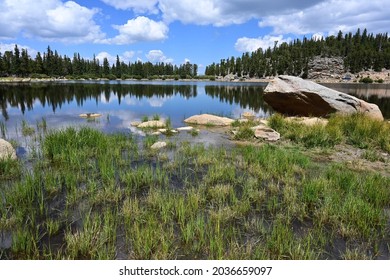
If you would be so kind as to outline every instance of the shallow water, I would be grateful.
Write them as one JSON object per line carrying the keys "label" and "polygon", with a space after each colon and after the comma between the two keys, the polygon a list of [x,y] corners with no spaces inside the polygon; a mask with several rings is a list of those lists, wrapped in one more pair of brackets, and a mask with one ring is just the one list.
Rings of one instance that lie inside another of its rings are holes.
{"label": "shallow water", "polygon": [[359,83],[351,84],[336,83],[334,84],[323,84],[326,86],[335,90],[349,94],[378,105],[385,119],[390,119],[390,84],[363,84]]}

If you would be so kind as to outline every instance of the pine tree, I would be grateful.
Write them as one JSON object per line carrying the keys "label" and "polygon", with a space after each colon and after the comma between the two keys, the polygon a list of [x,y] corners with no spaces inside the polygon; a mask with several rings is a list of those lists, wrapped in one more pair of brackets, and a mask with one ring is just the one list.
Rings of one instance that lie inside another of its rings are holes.
{"label": "pine tree", "polygon": [[20,56],[20,52],[17,45],[15,45],[13,55],[12,54],[11,74],[16,75],[20,75],[21,71],[20,67],[21,61]]}

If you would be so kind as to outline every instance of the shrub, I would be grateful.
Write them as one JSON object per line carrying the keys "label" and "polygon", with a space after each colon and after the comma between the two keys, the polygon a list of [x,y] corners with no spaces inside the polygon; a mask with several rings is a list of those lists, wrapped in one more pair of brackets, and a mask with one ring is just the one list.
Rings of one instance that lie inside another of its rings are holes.
{"label": "shrub", "polygon": [[366,77],[362,78],[358,81],[361,83],[367,83],[365,84],[369,83],[373,83],[373,80],[369,77]]}

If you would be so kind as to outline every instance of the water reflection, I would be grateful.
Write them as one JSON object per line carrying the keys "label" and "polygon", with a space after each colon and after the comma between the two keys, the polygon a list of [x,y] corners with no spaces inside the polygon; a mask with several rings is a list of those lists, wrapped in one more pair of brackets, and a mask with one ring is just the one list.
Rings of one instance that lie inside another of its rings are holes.
{"label": "water reflection", "polygon": [[342,92],[355,96],[364,100],[371,103],[377,104],[382,112],[385,119],[390,119],[390,85],[386,84],[346,84],[339,83],[335,84],[323,84],[328,87],[336,90]]}
{"label": "water reflection", "polygon": [[109,116],[110,122],[99,122],[95,125],[104,130],[113,130],[128,127],[130,121],[142,118],[143,115],[150,116],[156,114],[171,118],[173,125],[181,125],[184,118],[194,114],[205,113],[221,114],[227,116],[238,117],[245,110],[249,110],[260,116],[266,116],[270,114],[270,108],[264,103],[262,94],[265,84],[241,84],[201,83],[163,83],[159,84],[153,83],[120,83],[116,82],[106,83],[74,83],[28,84],[16,85],[0,85],[0,102],[3,119],[10,123],[24,119],[34,122],[44,117],[54,126],[60,126],[64,124],[75,124],[85,121],[78,118],[78,113],[97,112]]}
{"label": "water reflection", "polygon": [[147,98],[163,98],[178,95],[187,99],[192,98],[197,96],[197,87],[194,85],[155,85],[135,84],[131,85],[111,84],[94,84],[88,83],[86,84],[44,84],[22,85],[2,85],[0,88],[0,102],[3,116],[7,121],[8,117],[7,108],[9,106],[19,108],[22,114],[25,114],[26,110],[33,110],[36,103],[39,102],[42,107],[52,107],[53,114],[65,104],[75,103],[79,107],[83,107],[86,101],[94,100],[98,105],[102,100],[102,96],[106,99],[102,102],[109,103],[113,96],[120,106],[123,99],[127,96],[134,97],[138,99]]}

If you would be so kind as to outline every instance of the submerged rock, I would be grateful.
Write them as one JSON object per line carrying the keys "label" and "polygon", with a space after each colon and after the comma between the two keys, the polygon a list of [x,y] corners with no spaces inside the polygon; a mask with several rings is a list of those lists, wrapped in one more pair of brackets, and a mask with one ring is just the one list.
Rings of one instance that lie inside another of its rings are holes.
{"label": "submerged rock", "polygon": [[192,126],[187,126],[185,127],[180,127],[175,130],[179,131],[190,131],[194,129]]}
{"label": "submerged rock", "polygon": [[327,116],[332,113],[341,113],[346,114],[363,113],[372,118],[376,119],[383,120],[383,116],[378,106],[364,101],[355,97],[297,77],[283,75],[276,78],[269,83],[264,91],[264,100],[275,110],[281,113],[289,115],[322,117]]}
{"label": "submerged rock", "polygon": [[17,160],[16,152],[15,150],[10,143],[5,140],[0,138],[0,160],[7,159]]}
{"label": "submerged rock", "polygon": [[189,123],[201,125],[205,125],[222,126],[227,126],[232,125],[230,124],[234,122],[234,120],[226,117],[222,117],[208,114],[203,114],[199,115],[195,115],[191,117],[184,120],[184,122]]}
{"label": "submerged rock", "polygon": [[163,148],[167,146],[167,143],[162,141],[161,142],[157,142],[152,145],[151,148],[151,149],[156,150],[162,149]]}
{"label": "submerged rock", "polygon": [[79,117],[84,118],[95,118],[100,117],[103,115],[96,113],[83,113],[85,114],[80,114]]}
{"label": "submerged rock", "polygon": [[178,133],[178,131],[173,129],[158,129],[159,132],[164,134],[169,133]]}
{"label": "submerged rock", "polygon": [[254,120],[255,116],[255,114],[251,112],[243,112],[245,113],[241,113],[243,114],[241,115],[243,119],[252,120]]}

